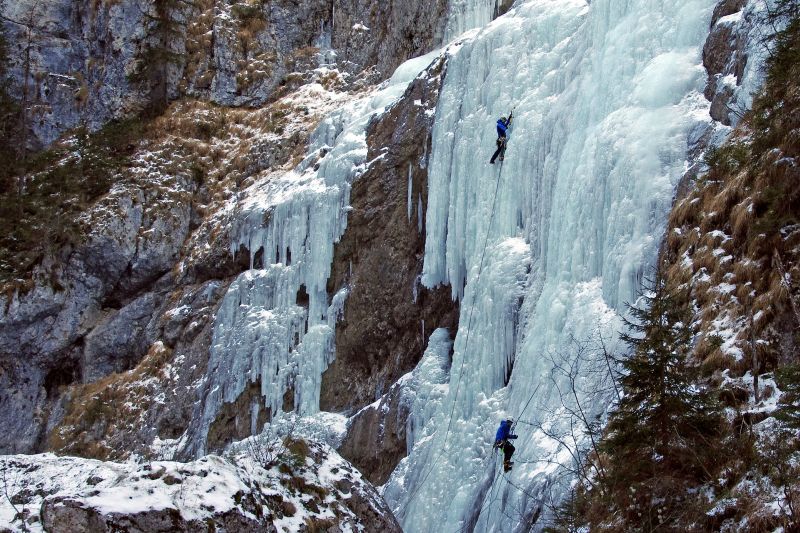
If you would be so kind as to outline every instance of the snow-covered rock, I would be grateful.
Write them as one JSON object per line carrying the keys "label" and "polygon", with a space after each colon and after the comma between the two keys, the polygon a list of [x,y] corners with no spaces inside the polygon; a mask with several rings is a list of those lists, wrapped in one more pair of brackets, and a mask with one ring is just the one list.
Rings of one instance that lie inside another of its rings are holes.
{"label": "snow-covered rock", "polygon": [[759,66],[763,65],[767,51],[760,46],[754,46],[754,43],[764,38],[762,26],[764,4],[742,0],[730,0],[721,2],[716,6],[712,17],[710,34],[703,47],[703,63],[709,75],[709,79],[705,89],[705,96],[711,101],[710,116],[726,125],[736,125],[745,111],[751,107],[753,94],[762,83],[762,73]]}
{"label": "snow-covered rock", "polygon": [[0,461],[5,493],[0,505],[0,522],[12,531],[61,531],[93,533],[103,531],[181,531],[190,532],[212,528],[230,533],[260,531],[401,531],[391,513],[374,488],[353,467],[327,446],[293,439],[252,440],[238,453],[225,458],[212,455],[186,464],[166,461],[116,463],[47,454],[28,456],[2,456]]}

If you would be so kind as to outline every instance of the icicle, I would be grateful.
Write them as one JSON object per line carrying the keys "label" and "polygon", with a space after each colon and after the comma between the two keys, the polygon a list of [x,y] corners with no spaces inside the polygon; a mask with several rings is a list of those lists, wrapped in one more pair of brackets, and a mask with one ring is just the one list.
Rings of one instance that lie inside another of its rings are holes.
{"label": "icicle", "polygon": [[400,379],[404,381],[408,379],[409,384],[408,388],[413,404],[406,425],[406,444],[408,449],[412,449],[426,434],[430,429],[426,424],[434,412],[441,407],[442,401],[447,391],[447,383],[449,375],[449,356],[452,345],[449,332],[444,328],[437,328],[431,335],[426,349],[421,360],[415,369],[408,375]]}
{"label": "icicle", "polygon": [[468,30],[484,26],[492,20],[496,13],[496,0],[453,0],[449,3],[448,18],[445,31],[445,42],[451,41]]}
{"label": "icicle", "polygon": [[250,431],[251,434],[256,434],[258,430],[257,426],[258,424],[258,416],[260,408],[259,403],[256,398],[251,401]]}

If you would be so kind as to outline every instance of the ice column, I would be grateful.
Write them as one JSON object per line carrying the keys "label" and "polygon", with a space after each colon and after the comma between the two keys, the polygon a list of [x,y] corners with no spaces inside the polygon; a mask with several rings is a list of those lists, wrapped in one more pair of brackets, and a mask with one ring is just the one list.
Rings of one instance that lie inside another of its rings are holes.
{"label": "ice column", "polygon": [[[565,421],[557,414],[564,383],[553,362],[574,357],[571,340],[602,336],[613,349],[627,301],[634,301],[643,274],[654,262],[673,192],[686,164],[687,139],[709,124],[708,103],[701,94],[705,80],[701,52],[714,0],[527,0],[465,40],[450,59],[434,125],[426,222],[426,247],[422,283],[429,287],[448,282],[462,305],[447,392],[422,428],[419,413],[412,415],[416,445],[383,489],[406,531],[459,530],[510,531],[532,514],[540,503],[529,495],[562,490],[553,474],[566,452],[533,428],[539,423],[553,427]],[[521,415],[534,426],[518,426],[517,465],[507,480],[499,475],[492,499],[484,497],[498,467],[490,446],[500,417]],[[515,118],[503,167],[487,164],[494,147],[496,118],[513,109]],[[580,376],[585,390],[592,390],[594,375]],[[593,405],[601,413],[606,403]]]}

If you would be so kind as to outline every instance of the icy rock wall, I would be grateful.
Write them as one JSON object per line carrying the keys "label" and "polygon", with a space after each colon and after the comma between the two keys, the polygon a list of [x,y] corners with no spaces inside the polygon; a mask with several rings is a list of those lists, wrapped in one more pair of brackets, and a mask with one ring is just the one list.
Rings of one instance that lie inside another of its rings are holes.
{"label": "icy rock wall", "polygon": [[[295,169],[285,174],[269,176],[246,191],[243,200],[230,208],[238,211],[230,239],[232,254],[244,246],[251,253],[251,267],[234,281],[224,298],[215,322],[208,370],[203,385],[202,413],[189,440],[189,448],[198,455],[204,454],[207,434],[223,402],[234,402],[249,383],[260,382],[265,404],[273,417],[281,415],[286,391],[293,395],[293,410],[300,415],[312,415],[319,410],[321,376],[334,356],[334,327],[346,297],[346,288],[333,295],[327,293],[326,286],[330,271],[334,246],[346,228],[351,183],[368,168],[365,132],[370,119],[383,111],[403,94],[409,82],[432,61],[436,52],[404,63],[380,89],[367,97],[352,101],[324,120],[313,135],[307,158]],[[259,413],[254,409],[251,415],[255,421]]]}
{"label": "icy rock wall", "polygon": [[[539,423],[552,428],[563,421],[557,414],[565,384],[554,368],[554,361],[571,355],[571,340],[602,336],[613,350],[627,302],[634,301],[643,276],[654,262],[675,186],[685,170],[687,141],[709,126],[708,101],[701,95],[706,77],[700,54],[714,4],[708,0],[559,1],[531,0],[516,3],[513,9],[452,49],[433,132],[423,283],[429,287],[448,282],[462,303],[448,390],[422,429],[414,427],[416,445],[383,489],[405,531],[459,530],[502,531],[526,529],[541,509],[541,493],[564,491],[554,479],[558,463],[567,461],[565,450],[533,428]],[[518,425],[517,465],[507,477],[499,475],[490,446],[500,417],[521,416],[532,425]],[[496,118],[514,108],[514,122],[503,167],[487,164],[494,147]],[[579,376],[585,390],[592,390],[592,375]],[[603,412],[604,405],[589,405],[595,415]]]}
{"label": "icy rock wall", "polygon": [[716,120],[725,125],[736,126],[743,115],[752,105],[753,97],[762,84],[764,72],[762,68],[768,56],[768,47],[761,45],[766,36],[781,29],[781,23],[774,25],[767,23],[763,13],[767,8],[766,2],[740,0],[732,3],[720,2],[714,11],[710,35],[706,41],[703,51],[704,65],[709,73],[709,82],[705,90],[705,95],[711,102],[710,115]]}

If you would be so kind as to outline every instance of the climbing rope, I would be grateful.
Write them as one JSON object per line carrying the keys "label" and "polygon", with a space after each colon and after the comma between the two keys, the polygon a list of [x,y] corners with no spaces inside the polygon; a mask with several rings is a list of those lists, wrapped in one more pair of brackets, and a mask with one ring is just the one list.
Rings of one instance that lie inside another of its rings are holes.
{"label": "climbing rope", "polygon": [[[465,341],[464,354],[461,362],[458,379],[447,426],[442,446],[423,479],[418,483],[406,503],[401,510],[400,514],[404,514],[408,507],[412,502],[444,452],[447,439],[451,431],[453,416],[464,370],[464,364],[468,351],[473,313],[475,307],[476,297],[473,296],[467,327],[467,335]],[[494,194],[489,225],[487,230],[477,276],[475,282],[476,292],[478,286],[484,262],[486,249],[494,218],[497,195],[502,177],[502,163],[501,161]]]}
{"label": "climbing rope", "polygon": [[[490,489],[483,498],[482,504],[477,514],[478,520],[485,507],[486,507],[487,497],[492,496],[489,500],[490,518],[491,514],[491,505],[497,500],[494,496],[497,485],[495,485],[495,480],[497,479],[498,471],[496,463],[494,459],[496,452],[496,448],[492,453],[492,479],[490,483]],[[459,533],[464,533],[467,529],[467,523],[459,531]],[[490,523],[487,518],[487,524]]]}
{"label": "climbing rope", "polygon": [[[539,383],[534,390],[530,396],[523,409],[519,414],[512,425],[511,431],[513,434],[513,430],[526,410],[533,398],[539,390],[541,383]],[[527,424],[534,426],[531,423],[522,421]]]}
{"label": "climbing rope", "polygon": [[506,473],[504,473],[503,476],[507,483],[528,496],[533,499],[536,499],[536,496],[535,496],[509,479]]}
{"label": "climbing rope", "polygon": [[[427,472],[420,482],[415,487],[406,503],[399,513],[404,514],[433,470],[435,466],[443,454],[451,430],[455,407],[464,371],[464,364],[468,351],[472,321],[476,300],[473,295],[467,326],[467,335],[465,340],[464,353],[461,363],[452,405],[442,446]],[[477,289],[482,271],[486,252],[495,214],[496,201],[502,176],[502,162],[501,162],[493,198],[490,220],[483,246],[478,272],[475,283]],[[491,488],[487,493],[477,514],[478,520],[486,505],[488,496],[492,496],[488,499],[489,505],[489,513],[486,524],[491,523],[492,506],[497,499],[496,493],[499,488],[499,484],[495,484],[497,477],[497,466],[493,464],[493,474],[491,484]],[[538,384],[534,390],[512,426],[511,431],[525,412],[536,394],[541,384]],[[506,473],[502,474],[507,483],[529,496],[534,497],[521,487],[510,481]],[[466,529],[466,525],[460,529],[463,533]],[[523,422],[532,426],[529,422]]]}

